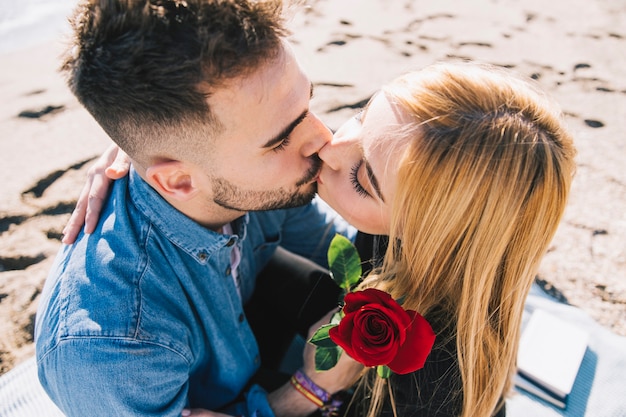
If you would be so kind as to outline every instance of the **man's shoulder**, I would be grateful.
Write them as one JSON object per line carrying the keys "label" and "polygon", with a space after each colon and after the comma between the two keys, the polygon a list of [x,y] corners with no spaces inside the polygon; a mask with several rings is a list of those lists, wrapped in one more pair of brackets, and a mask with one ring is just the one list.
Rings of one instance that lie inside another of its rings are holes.
{"label": "man's shoulder", "polygon": [[80,234],[75,243],[61,247],[48,274],[40,302],[37,318],[42,327],[39,331],[53,344],[61,337],[99,337],[106,335],[126,337],[132,334],[131,329],[135,328],[140,307],[139,280],[145,273],[148,257],[141,233],[147,228],[130,219],[118,206],[115,196],[111,196],[109,204],[105,207],[98,225],[92,234]]}
{"label": "man's shoulder", "polygon": [[[81,250],[79,241],[76,248],[64,248],[57,258],[46,281],[37,314],[36,330],[37,340],[37,350],[44,352],[57,349],[63,343],[74,340],[97,345],[106,350],[106,346],[112,347],[123,343],[128,351],[139,349],[142,344],[149,346],[168,346],[178,352],[188,352],[186,348],[168,333],[168,328],[164,325],[173,315],[168,303],[159,304],[154,301],[160,296],[155,288],[160,285],[159,275],[150,265],[148,257],[143,252],[128,252],[111,250],[102,238],[92,243],[106,248],[94,250],[92,256],[71,256]],[[159,313],[146,315],[145,310]],[[171,277],[177,272],[170,267]],[[176,335],[181,330],[176,328]]]}
{"label": "man's shoulder", "polygon": [[[95,336],[117,333],[111,326],[130,327],[129,318],[136,315],[137,308],[132,300],[137,298],[133,283],[138,280],[134,277],[137,268],[130,268],[130,262],[123,262],[101,239],[90,241],[84,239],[71,246],[64,246],[57,256],[47,278],[41,300],[37,318],[46,328],[41,330],[54,337]],[[124,310],[125,318],[122,324],[115,319]],[[95,253],[87,255],[86,251],[90,250],[91,243],[101,248],[91,250]]]}

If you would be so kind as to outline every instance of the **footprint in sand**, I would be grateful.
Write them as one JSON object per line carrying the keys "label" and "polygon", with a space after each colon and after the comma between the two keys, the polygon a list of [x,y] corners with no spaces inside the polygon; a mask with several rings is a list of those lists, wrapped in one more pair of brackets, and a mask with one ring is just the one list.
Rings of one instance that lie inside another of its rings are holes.
{"label": "footprint in sand", "polygon": [[[61,231],[67,219],[59,216],[67,215],[73,211],[75,204],[75,199],[57,199],[54,195],[65,195],[64,192],[67,187],[73,187],[73,181],[80,175],[84,175],[83,169],[94,159],[90,158],[79,162],[65,169],[53,172],[38,181],[31,187],[25,190],[21,194],[24,205],[12,213],[0,216],[0,272],[8,271],[23,270],[46,259],[50,255],[45,253],[45,248],[33,247],[31,237],[42,233],[48,240],[59,241],[62,237]],[[56,188],[52,197],[45,192],[52,187]]]}
{"label": "footprint in sand", "polygon": [[604,123],[600,121],[591,119],[584,119],[584,123],[588,126],[592,128],[599,128],[604,127]]}
{"label": "footprint in sand", "polygon": [[350,104],[341,105],[330,109],[326,112],[331,113],[346,109],[358,109],[362,108],[367,105],[371,97],[368,97],[364,99],[354,103]]}
{"label": "footprint in sand", "polygon": [[13,257],[0,257],[0,272],[10,271],[23,270],[46,259],[45,255],[40,253],[36,256],[26,256],[22,255]]}
{"label": "footprint in sand", "polygon": [[18,117],[23,118],[37,119],[41,118],[46,115],[50,114],[57,113],[65,109],[65,106],[61,105],[57,106],[52,105],[48,105],[38,110],[34,110],[30,109],[21,111],[18,115]]}

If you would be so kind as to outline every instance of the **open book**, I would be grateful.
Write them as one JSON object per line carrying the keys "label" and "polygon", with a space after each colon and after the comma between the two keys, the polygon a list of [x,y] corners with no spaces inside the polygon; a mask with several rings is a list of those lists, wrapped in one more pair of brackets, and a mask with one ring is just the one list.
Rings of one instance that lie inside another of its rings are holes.
{"label": "open book", "polygon": [[565,408],[566,398],[570,394],[588,344],[588,333],[575,325],[565,321],[541,309],[536,309],[532,314],[522,334],[518,354],[518,374],[515,381],[515,385],[561,408]]}

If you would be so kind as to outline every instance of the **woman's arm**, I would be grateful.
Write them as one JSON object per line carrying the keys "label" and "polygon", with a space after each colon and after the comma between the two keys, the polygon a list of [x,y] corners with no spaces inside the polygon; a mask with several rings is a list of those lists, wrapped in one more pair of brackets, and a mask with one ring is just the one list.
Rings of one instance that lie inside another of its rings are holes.
{"label": "woman's arm", "polygon": [[[346,354],[342,354],[337,364],[328,371],[315,371],[315,348],[312,344],[307,343],[304,350],[304,364],[302,371],[314,384],[332,394],[352,387],[362,374],[365,368]],[[277,390],[269,394],[268,399],[276,417],[296,417],[307,416],[319,408],[312,401],[308,399],[290,383],[287,383]],[[310,328],[309,337],[322,325],[329,323],[331,316],[336,311],[332,311],[320,321]]]}

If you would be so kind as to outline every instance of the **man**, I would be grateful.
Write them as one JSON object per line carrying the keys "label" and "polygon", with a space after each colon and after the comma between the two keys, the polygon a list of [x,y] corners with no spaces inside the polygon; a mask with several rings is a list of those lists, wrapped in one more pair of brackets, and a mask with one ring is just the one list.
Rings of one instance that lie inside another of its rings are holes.
{"label": "man", "polygon": [[[243,308],[255,289],[255,277],[279,246],[323,264],[330,239],[339,231],[353,238],[354,231],[315,200],[315,181],[320,165],[316,152],[332,137],[329,131],[309,109],[311,82],[303,72],[284,38],[280,1],[215,0],[191,1],[86,0],[80,4],[73,21],[75,40],[62,65],[72,91],[118,146],[131,157],[133,168],[127,178],[117,181],[103,208],[101,219],[93,233],[80,235],[75,245],[62,247],[45,286],[36,325],[36,343],[39,377],[46,391],[66,415],[179,416],[186,406],[247,415],[307,415],[317,408],[288,384],[269,394],[249,382],[259,367],[259,350]],[[331,393],[348,386],[354,376],[339,367],[328,372],[309,374],[311,379]]]}

